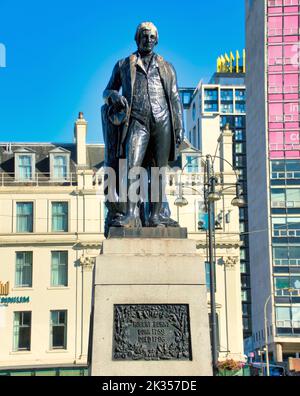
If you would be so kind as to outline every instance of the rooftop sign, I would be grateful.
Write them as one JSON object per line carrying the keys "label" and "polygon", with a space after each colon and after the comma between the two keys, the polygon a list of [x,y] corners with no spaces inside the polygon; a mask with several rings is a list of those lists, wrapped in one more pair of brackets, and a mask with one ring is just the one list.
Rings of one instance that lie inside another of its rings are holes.
{"label": "rooftop sign", "polygon": [[226,55],[221,55],[217,60],[217,72],[220,73],[245,73],[246,71],[246,51],[244,48],[242,58],[242,64],[240,65],[241,56],[238,50],[237,49],[235,57],[232,51],[231,51],[229,57],[227,53],[224,54]]}

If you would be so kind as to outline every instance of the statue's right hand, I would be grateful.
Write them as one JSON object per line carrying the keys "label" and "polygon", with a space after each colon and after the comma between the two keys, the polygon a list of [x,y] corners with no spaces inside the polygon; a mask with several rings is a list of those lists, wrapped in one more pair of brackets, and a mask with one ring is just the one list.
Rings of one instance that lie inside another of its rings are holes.
{"label": "statue's right hand", "polygon": [[117,109],[124,109],[126,106],[126,100],[123,96],[116,92],[113,92],[110,96],[111,104]]}

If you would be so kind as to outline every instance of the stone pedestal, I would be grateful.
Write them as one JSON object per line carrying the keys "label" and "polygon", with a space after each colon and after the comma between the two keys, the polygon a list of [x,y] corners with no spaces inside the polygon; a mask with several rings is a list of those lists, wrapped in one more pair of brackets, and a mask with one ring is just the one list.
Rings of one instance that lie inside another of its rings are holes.
{"label": "stone pedestal", "polygon": [[203,376],[212,375],[207,300],[204,265],[197,254],[195,241],[185,239],[150,239],[136,238],[116,239],[112,238],[104,241],[102,254],[97,258],[95,270],[94,301],[94,312],[92,338],[91,375],[96,376]]}

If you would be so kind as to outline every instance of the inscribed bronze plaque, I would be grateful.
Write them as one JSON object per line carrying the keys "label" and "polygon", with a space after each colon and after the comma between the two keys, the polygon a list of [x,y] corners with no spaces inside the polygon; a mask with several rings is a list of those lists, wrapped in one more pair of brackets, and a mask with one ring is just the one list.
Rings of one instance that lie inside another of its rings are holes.
{"label": "inscribed bronze plaque", "polygon": [[113,353],[113,360],[192,360],[190,328],[189,309],[188,305],[167,305],[114,305],[114,312]]}

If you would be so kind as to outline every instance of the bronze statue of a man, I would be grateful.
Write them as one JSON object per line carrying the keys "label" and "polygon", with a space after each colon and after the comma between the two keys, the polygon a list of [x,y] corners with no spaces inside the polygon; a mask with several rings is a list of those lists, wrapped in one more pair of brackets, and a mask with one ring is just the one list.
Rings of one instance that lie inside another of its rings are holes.
{"label": "bronze statue of a man", "polygon": [[[169,161],[174,161],[177,157],[177,149],[183,138],[183,115],[182,106],[178,90],[176,74],[172,65],[153,51],[158,42],[158,30],[151,22],[144,22],[138,26],[135,37],[138,48],[137,52],[126,58],[117,62],[115,66],[110,80],[104,92],[104,98],[106,105],[102,111],[104,137],[107,148],[106,166],[117,167],[116,159],[126,158],[128,162],[128,171],[134,168],[150,166],[160,168],[167,167]],[[140,205],[129,198],[122,213],[122,209],[113,209],[115,212],[110,224],[123,227],[140,227],[142,215]],[[148,227],[167,226],[178,226],[178,224],[170,219],[169,215],[163,214],[163,202],[162,198],[165,187],[160,179],[160,197],[157,201],[150,204],[149,219],[147,223]],[[128,179],[128,189],[133,181]],[[118,93],[122,88],[122,94]],[[110,124],[114,122],[114,128]]]}

